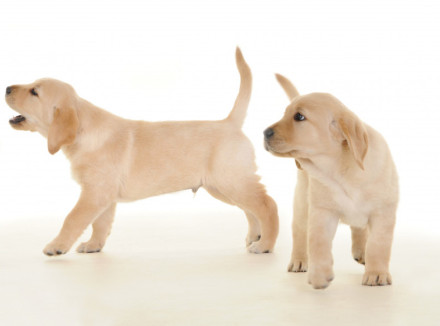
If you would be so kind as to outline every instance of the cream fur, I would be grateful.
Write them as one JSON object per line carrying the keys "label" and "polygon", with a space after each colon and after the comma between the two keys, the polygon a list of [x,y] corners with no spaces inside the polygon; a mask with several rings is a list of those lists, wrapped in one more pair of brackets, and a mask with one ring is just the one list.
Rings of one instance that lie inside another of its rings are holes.
{"label": "cream fur", "polygon": [[70,161],[74,179],[81,185],[82,191],[77,204],[68,215],[58,236],[43,249],[46,255],[57,255],[66,253],[89,224],[93,224],[93,233],[90,240],[77,248],[78,252],[97,252],[102,249],[110,231],[117,202],[131,201],[171,192],[202,187],[218,199],[241,208],[246,214],[249,224],[249,231],[245,242],[250,253],[272,252],[278,233],[278,219],[276,203],[267,194],[257,175],[253,147],[241,130],[250,98],[252,83],[251,71],[237,47],[236,59],[241,78],[240,90],[233,109],[226,119],[219,121],[152,122],[127,120],[106,112],[78,96],[70,85],[53,79],[41,79],[31,84],[10,86],[10,93],[6,95],[7,104],[24,117],[24,121],[11,119],[11,124],[15,129],[37,131],[48,138],[48,150],[52,155],[61,149]]}
{"label": "cream fur", "polygon": [[[309,272],[308,279],[314,288],[326,288],[333,278],[332,241],[339,221],[350,225],[352,230],[352,252],[355,260],[366,265],[362,285],[384,285],[391,284],[391,276],[389,272],[389,264],[398,197],[398,176],[388,147],[382,136],[372,128],[361,121],[338,100],[330,94],[316,93],[300,96],[295,87],[283,76],[277,75],[278,80],[291,101],[285,112],[284,117],[265,131],[265,148],[276,156],[294,158],[299,168],[294,204],[293,237],[293,251],[288,270],[294,272]],[[293,118],[298,112],[305,117],[305,121],[297,121]]]}

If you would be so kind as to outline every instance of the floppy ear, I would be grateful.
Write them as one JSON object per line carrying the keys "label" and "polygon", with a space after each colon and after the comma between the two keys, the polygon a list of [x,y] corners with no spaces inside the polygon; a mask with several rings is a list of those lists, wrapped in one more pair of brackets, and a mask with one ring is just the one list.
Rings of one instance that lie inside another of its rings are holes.
{"label": "floppy ear", "polygon": [[292,101],[295,97],[299,96],[299,93],[293,84],[285,77],[279,74],[275,74],[277,80],[282,87],[286,93],[290,101]]}
{"label": "floppy ear", "polygon": [[346,112],[340,117],[338,121],[341,131],[356,162],[360,167],[362,169],[364,169],[363,162],[367,152],[368,148],[368,138],[367,133],[363,124],[354,114]]}
{"label": "floppy ear", "polygon": [[61,146],[66,145],[72,144],[75,140],[77,132],[79,126],[79,122],[78,117],[74,109],[70,107],[64,108],[55,108],[54,115],[52,123],[49,128],[48,137],[48,149],[50,154],[54,154],[60,150]]}

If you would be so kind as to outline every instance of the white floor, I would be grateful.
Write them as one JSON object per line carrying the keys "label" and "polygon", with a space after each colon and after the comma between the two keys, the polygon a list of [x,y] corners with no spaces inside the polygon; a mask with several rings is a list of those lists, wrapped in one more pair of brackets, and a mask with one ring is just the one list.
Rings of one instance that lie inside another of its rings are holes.
{"label": "white floor", "polygon": [[103,252],[96,254],[78,254],[74,250],[61,257],[45,257],[40,250],[55,236],[62,222],[62,218],[34,216],[15,220],[0,220],[0,325],[323,325],[440,325],[440,240],[434,237],[422,236],[397,228],[391,267],[394,284],[388,287],[365,287],[360,285],[363,268],[351,259],[348,227],[341,225],[334,243],[335,279],[327,290],[313,290],[307,283],[306,274],[286,273],[290,252],[290,214],[282,211],[282,228],[274,254],[255,255],[246,253],[244,246],[246,227],[245,217],[238,209],[220,204],[213,210],[204,208],[179,214],[176,207],[165,208],[161,211],[147,211],[143,214],[135,214],[122,208],[118,211],[112,234]]}

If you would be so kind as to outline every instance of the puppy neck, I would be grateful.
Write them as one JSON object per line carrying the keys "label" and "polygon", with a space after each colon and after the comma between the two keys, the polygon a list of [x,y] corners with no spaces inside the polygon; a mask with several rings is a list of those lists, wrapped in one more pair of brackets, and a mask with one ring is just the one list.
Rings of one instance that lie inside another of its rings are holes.
{"label": "puppy neck", "polygon": [[353,158],[349,150],[342,148],[340,153],[333,153],[332,155],[324,154],[319,154],[307,157],[308,158],[298,158],[296,159],[301,167],[303,169],[311,176],[320,180],[325,179],[332,179],[334,180],[344,178],[352,171],[359,168]]}
{"label": "puppy neck", "polygon": [[104,145],[107,141],[113,137],[114,130],[118,129],[111,126],[117,123],[121,123],[122,119],[98,107],[81,98],[78,102],[77,112],[79,121],[79,126],[77,136],[75,141],[73,144],[63,147],[63,151],[66,155],[69,158],[76,154],[95,151]]}

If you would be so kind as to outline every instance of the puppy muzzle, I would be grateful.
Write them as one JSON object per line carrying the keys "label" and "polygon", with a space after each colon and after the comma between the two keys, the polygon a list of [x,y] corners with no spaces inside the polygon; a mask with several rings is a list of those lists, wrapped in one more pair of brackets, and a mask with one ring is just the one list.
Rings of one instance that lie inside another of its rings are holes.
{"label": "puppy muzzle", "polygon": [[[15,86],[10,86],[6,87],[5,95],[6,101],[10,107],[13,104],[14,100],[14,99],[11,94],[13,93],[14,87]],[[15,116],[9,120],[9,123],[16,126],[26,120],[26,118],[22,115],[17,115],[19,116]]]}

